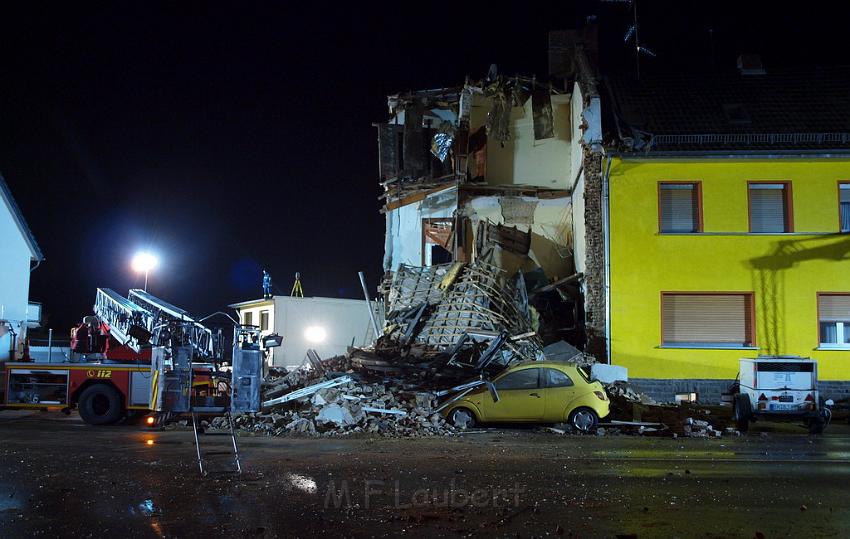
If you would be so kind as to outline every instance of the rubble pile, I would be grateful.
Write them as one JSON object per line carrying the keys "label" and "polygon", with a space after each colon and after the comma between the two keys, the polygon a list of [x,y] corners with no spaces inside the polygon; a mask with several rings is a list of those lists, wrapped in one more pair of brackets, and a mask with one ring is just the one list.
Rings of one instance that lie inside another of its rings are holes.
{"label": "rubble pile", "polygon": [[383,333],[372,350],[356,350],[350,358],[355,369],[402,377],[409,383],[425,383],[433,387],[454,385],[482,373],[495,374],[516,361],[543,359],[542,345],[532,326],[532,318],[522,274],[508,280],[505,271],[483,262],[469,264],[458,263],[419,267],[401,265],[382,285],[387,306]]}
{"label": "rubble pile", "polygon": [[656,405],[656,401],[647,395],[636,390],[627,382],[623,381],[618,381],[608,384],[604,384],[606,392],[611,400],[623,400],[634,403],[639,403],[647,405]]}
{"label": "rubble pile", "polygon": [[[349,376],[324,381],[320,381],[312,386],[334,384],[336,379],[345,382],[331,387],[322,387],[314,391],[308,386],[294,390],[290,393],[302,392],[303,396],[272,406],[260,413],[236,415],[234,419],[235,426],[244,431],[272,435],[281,435],[295,433],[310,435],[343,436],[357,433],[410,437],[444,435],[455,431],[436,410],[436,396],[430,392],[421,391],[411,392],[397,386],[356,381]],[[288,383],[280,381],[282,378],[270,379],[266,386],[266,395],[277,392]],[[212,428],[227,428],[226,418],[216,418],[211,423]],[[303,372],[297,379],[305,379]]]}

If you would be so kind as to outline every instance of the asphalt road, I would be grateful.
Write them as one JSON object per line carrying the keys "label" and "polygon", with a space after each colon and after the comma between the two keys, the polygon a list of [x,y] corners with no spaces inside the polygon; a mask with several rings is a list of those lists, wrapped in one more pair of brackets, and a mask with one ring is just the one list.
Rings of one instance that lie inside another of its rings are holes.
{"label": "asphalt road", "polygon": [[[191,431],[150,431],[138,426],[89,427],[73,416],[40,413],[0,412],[0,536],[5,537],[159,537],[221,536],[250,537],[492,536],[634,537],[850,537],[850,427],[832,424],[824,436],[810,437],[802,428],[760,424],[749,436],[718,439],[678,439],[623,436],[562,436],[519,429],[495,430],[437,439],[239,438],[244,472],[240,477],[219,472],[202,479],[197,470]],[[210,447],[230,442],[228,437],[209,437]],[[210,464],[220,468],[227,463],[224,456],[213,456]]]}

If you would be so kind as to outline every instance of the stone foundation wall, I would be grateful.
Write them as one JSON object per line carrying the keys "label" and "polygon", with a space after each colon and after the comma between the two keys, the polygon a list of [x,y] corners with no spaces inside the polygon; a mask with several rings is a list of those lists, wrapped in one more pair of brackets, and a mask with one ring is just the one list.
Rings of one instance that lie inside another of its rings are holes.
{"label": "stone foundation wall", "polygon": [[[673,402],[676,394],[693,392],[697,393],[700,402],[711,405],[719,403],[723,393],[735,382],[731,379],[660,379],[632,378],[628,381],[634,388],[646,394],[659,402]],[[830,398],[837,402],[850,398],[850,380],[846,381],[819,381],[820,396],[825,400]]]}

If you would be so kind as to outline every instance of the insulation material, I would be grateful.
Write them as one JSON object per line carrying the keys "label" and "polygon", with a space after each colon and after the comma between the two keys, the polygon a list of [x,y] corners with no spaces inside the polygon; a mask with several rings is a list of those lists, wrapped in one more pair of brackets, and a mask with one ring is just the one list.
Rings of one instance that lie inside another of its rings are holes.
{"label": "insulation material", "polygon": [[535,140],[554,138],[554,122],[552,104],[550,93],[548,89],[535,88],[532,94],[532,109],[533,115],[534,137]]}
{"label": "insulation material", "polygon": [[433,135],[431,145],[431,153],[442,162],[446,161],[455,139],[455,127],[449,122],[443,122],[440,126],[437,132]]}
{"label": "insulation material", "polygon": [[486,127],[488,137],[499,142],[502,147],[510,140],[511,106],[503,90],[499,89],[492,98],[492,106],[487,116]]}
{"label": "insulation material", "polygon": [[505,224],[533,225],[534,221],[534,213],[538,203],[538,200],[528,200],[521,197],[500,197],[501,211]]}

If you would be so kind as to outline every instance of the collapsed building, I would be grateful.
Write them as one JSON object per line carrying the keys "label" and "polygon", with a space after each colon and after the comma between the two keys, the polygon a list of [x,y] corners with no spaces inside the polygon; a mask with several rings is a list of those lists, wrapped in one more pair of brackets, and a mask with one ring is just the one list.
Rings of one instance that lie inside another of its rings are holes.
{"label": "collapsed building", "polygon": [[452,262],[497,268],[505,281],[520,282],[530,307],[531,327],[546,345],[560,340],[604,356],[602,283],[585,277],[585,269],[597,246],[587,241],[585,212],[599,213],[599,193],[592,189],[598,183],[601,134],[598,97],[589,54],[576,32],[552,33],[551,69],[561,82],[557,85],[534,77],[498,75],[494,68],[484,81],[468,80],[459,87],[406,92],[388,96],[389,121],[377,125],[383,209],[386,220],[384,269],[388,274]]}

